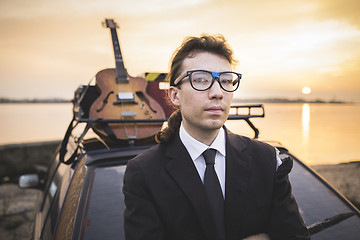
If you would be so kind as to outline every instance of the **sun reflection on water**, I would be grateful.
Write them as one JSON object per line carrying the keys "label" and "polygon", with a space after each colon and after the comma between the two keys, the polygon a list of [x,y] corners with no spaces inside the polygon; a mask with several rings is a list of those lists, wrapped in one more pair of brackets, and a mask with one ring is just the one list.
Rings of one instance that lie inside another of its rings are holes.
{"label": "sun reflection on water", "polygon": [[302,132],[303,142],[304,144],[308,144],[310,131],[310,105],[307,103],[306,103],[302,105]]}

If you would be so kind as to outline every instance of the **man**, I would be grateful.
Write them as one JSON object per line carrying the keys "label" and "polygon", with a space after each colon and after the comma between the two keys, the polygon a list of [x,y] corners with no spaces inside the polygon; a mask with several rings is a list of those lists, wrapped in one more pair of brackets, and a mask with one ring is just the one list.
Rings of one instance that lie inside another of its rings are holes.
{"label": "man", "polygon": [[129,161],[125,174],[123,191],[125,196],[124,228],[126,240],[144,239],[225,240],[250,238],[255,239],[309,239],[308,233],[299,213],[297,205],[291,194],[291,188],[287,177],[293,163],[289,160],[281,162],[274,148],[264,143],[230,133],[224,126],[228,116],[234,92],[238,86],[242,75],[231,71],[235,63],[232,51],[222,36],[212,36],[204,35],[199,38],[195,37],[187,38],[173,56],[169,75],[170,87],[168,91],[169,99],[178,109],[169,119],[167,128],[156,135],[158,145]]}

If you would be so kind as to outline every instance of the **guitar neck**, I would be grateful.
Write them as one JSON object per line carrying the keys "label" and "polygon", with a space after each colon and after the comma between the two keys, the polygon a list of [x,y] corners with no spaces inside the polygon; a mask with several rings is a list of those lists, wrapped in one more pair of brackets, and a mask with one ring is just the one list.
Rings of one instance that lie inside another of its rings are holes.
{"label": "guitar neck", "polygon": [[116,79],[117,83],[126,82],[128,82],[128,78],[126,68],[125,68],[122,56],[118,38],[116,28],[111,28],[111,33],[113,45],[115,59],[116,71]]}

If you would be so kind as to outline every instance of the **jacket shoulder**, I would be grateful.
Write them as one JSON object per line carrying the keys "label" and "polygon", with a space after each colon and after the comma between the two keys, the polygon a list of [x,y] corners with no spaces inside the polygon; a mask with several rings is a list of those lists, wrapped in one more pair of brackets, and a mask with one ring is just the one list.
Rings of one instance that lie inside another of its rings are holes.
{"label": "jacket shoulder", "polygon": [[273,169],[272,173],[275,173],[276,167],[276,152],[275,148],[267,143],[257,140],[253,139],[243,136],[231,133],[228,133],[228,142],[233,151],[240,152],[252,158],[251,163],[253,167],[257,166],[260,169]]}
{"label": "jacket shoulder", "polygon": [[153,164],[155,160],[159,158],[162,154],[163,156],[163,148],[160,146],[163,144],[158,144],[150,148],[139,154],[130,160],[129,159],[128,165],[134,165],[134,164],[138,165],[142,165]]}
{"label": "jacket shoulder", "polygon": [[245,151],[246,150],[257,150],[264,151],[272,153],[273,151],[275,154],[275,148],[267,143],[254,139],[248,138],[250,137],[242,136],[237,134],[231,133],[233,132],[228,132],[228,136],[229,142],[230,144],[237,148],[241,148]]}

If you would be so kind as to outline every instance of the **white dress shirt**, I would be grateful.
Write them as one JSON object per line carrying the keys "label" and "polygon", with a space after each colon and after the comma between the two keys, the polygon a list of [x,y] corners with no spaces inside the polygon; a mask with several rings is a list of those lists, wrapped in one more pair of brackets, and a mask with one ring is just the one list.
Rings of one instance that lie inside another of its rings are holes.
{"label": "white dress shirt", "polygon": [[[188,134],[183,126],[183,123],[181,123],[179,134],[180,138],[182,142],[186,148],[190,156],[194,163],[202,182],[204,182],[204,175],[206,167],[205,160],[202,153],[209,148],[213,148],[213,149],[217,150],[215,158],[215,162],[214,167],[218,177],[224,198],[225,198],[225,187],[226,165],[226,141],[225,132],[224,128],[220,128],[219,132],[215,139],[210,146],[209,146],[198,141]],[[281,164],[282,162],[280,158],[278,149],[276,149],[277,169]]]}
{"label": "white dress shirt", "polygon": [[225,175],[226,163],[225,165],[226,157],[226,150],[225,145],[226,147],[225,129],[221,128],[217,136],[211,145],[209,146],[198,141],[189,135],[184,128],[181,122],[179,133],[180,138],[182,142],[185,146],[188,152],[194,163],[197,170],[203,183],[204,180],[204,175],[206,167],[205,160],[202,153],[209,148],[213,148],[213,149],[217,150],[215,158],[215,162],[214,167],[218,177],[222,191],[224,197],[225,195]]}

